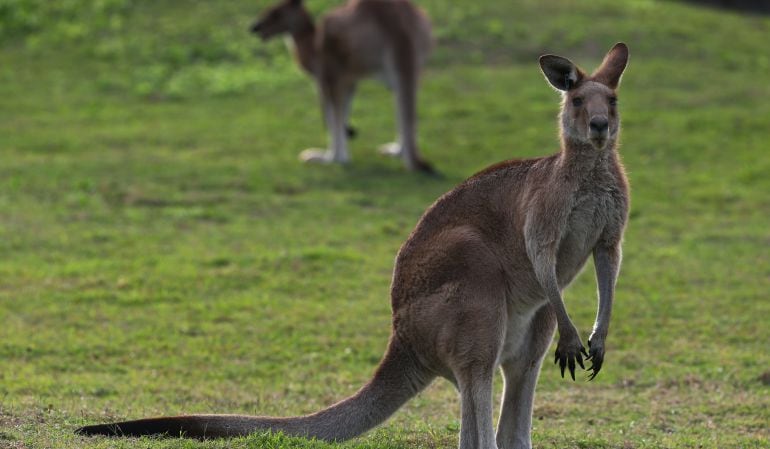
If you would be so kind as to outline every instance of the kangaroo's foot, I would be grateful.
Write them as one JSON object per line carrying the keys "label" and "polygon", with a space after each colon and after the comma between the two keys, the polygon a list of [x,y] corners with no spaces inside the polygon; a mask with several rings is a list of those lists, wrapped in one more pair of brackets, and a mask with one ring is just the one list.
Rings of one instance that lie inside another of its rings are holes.
{"label": "kangaroo's foot", "polygon": [[401,145],[396,142],[392,142],[381,145],[378,150],[380,154],[391,157],[400,157],[402,152]]}
{"label": "kangaroo's foot", "polygon": [[[437,173],[430,163],[419,158],[411,160],[406,157],[405,162],[408,169],[412,171],[416,171],[436,175]],[[391,142],[381,145],[378,150],[380,154],[391,157],[398,158],[404,157],[404,153],[401,145],[397,142]]]}
{"label": "kangaroo's foot", "polygon": [[331,150],[315,148],[311,148],[303,151],[299,154],[299,158],[302,162],[307,163],[324,164],[339,163],[343,164],[348,162],[348,158],[335,157],[335,153]]}
{"label": "kangaroo's foot", "polygon": [[440,176],[440,175],[429,162],[419,159],[412,163],[409,167],[410,170],[415,171],[434,176]]}

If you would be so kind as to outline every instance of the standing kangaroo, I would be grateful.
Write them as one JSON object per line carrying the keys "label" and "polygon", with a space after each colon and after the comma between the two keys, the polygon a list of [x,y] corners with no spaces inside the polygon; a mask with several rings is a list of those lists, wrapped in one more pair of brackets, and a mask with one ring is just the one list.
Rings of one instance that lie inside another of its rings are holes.
{"label": "standing kangaroo", "polygon": [[432,43],[430,22],[425,13],[408,0],[352,0],[327,14],[316,27],[302,0],[283,0],[266,11],[251,29],[264,40],[286,33],[290,33],[298,63],[317,81],[323,113],[330,137],[328,150],[308,149],[300,153],[300,159],[306,162],[327,163],[347,163],[350,158],[347,143],[348,134],[353,132],[346,125],[357,82],[363,78],[375,75],[381,79],[387,87],[395,91],[398,133],[397,142],[381,146],[381,153],[402,158],[408,169],[432,172],[431,166],[420,157],[417,146],[416,129],[416,99],[420,71],[430,52]]}
{"label": "standing kangaroo", "polygon": [[[628,48],[620,42],[611,49],[600,66],[590,77],[565,58],[547,54],[539,59],[542,70],[551,85],[564,93],[560,117],[561,152],[547,157],[503,162],[480,172],[437,200],[427,211],[397,255],[391,290],[393,321],[389,346],[372,379],[352,396],[317,413],[299,417],[281,418],[234,415],[195,415],[155,418],[82,427],[79,433],[113,435],[178,434],[194,437],[220,437],[243,435],[265,429],[332,441],[353,438],[382,422],[439,375],[455,384],[461,397],[460,449],[531,448],[531,418],[535,387],[543,358],[558,326],[559,336],[556,357],[563,377],[567,367],[574,381],[576,363],[583,369],[583,354],[592,361],[590,380],[602,369],[616,280],[621,262],[621,243],[629,206],[628,184],[616,149],[620,129],[616,90],[628,59]],[[561,293],[593,254],[599,297],[596,320],[586,350],[565,308]],[[506,383],[496,438],[493,427],[492,388],[496,367],[501,367]]]}

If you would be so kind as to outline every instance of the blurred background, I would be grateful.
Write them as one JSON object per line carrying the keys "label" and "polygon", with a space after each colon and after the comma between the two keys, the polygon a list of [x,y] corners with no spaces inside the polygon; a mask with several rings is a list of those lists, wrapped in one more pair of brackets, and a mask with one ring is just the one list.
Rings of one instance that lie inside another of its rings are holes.
{"label": "blurred background", "polygon": [[[443,175],[431,178],[404,171],[399,161],[378,156],[376,146],[393,139],[393,97],[375,81],[361,85],[350,120],[360,133],[351,145],[353,161],[348,167],[304,166],[296,158],[300,150],[327,142],[313,83],[297,68],[280,40],[264,44],[247,31],[268,1],[0,0],[0,447],[328,447],[324,444],[263,435],[227,442],[87,440],[71,435],[75,426],[98,421],[185,412],[292,414],[312,412],[353,392],[369,378],[386,345],[390,325],[388,289],[394,256],[425,209],[439,196],[476,171],[504,159],[548,155],[558,150],[556,119],[560,99],[541,76],[536,57],[545,53],[563,54],[590,72],[615,42],[626,41],[632,55],[619,92],[624,131],[620,148],[632,185],[632,210],[605,366],[594,383],[563,381],[553,365],[545,363],[537,391],[533,439],[540,448],[770,448],[769,257],[770,173],[770,15],[765,1],[537,0],[455,2],[418,0],[432,18],[437,45],[422,81],[419,102],[421,150]],[[438,381],[380,428],[344,447],[456,447],[460,404],[450,384]],[[586,340],[595,314],[595,284],[591,264],[565,294],[568,310]],[[342,2],[307,0],[307,6],[316,16]]]}

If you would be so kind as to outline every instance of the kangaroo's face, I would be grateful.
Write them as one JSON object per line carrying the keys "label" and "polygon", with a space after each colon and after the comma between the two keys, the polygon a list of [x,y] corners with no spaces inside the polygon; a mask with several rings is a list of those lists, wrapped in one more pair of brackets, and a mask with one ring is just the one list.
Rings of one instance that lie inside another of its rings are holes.
{"label": "kangaroo's face", "polygon": [[590,143],[597,150],[604,149],[609,141],[616,139],[619,126],[619,116],[617,110],[617,95],[615,91],[607,86],[595,81],[587,80],[567,92],[564,96],[561,118],[563,131],[577,141]]}
{"label": "kangaroo's face", "polygon": [[600,67],[590,77],[565,57],[546,55],[540,58],[541,67],[549,83],[555,88],[563,92],[563,100],[561,114],[561,127],[565,136],[576,141],[590,144],[597,150],[602,150],[608,147],[608,143],[616,140],[619,127],[619,115],[617,109],[617,88],[628,60],[628,50],[625,44],[618,43],[609,51]]}
{"label": "kangaroo's face", "polygon": [[264,41],[276,36],[294,31],[302,24],[301,20],[304,12],[301,0],[284,0],[264,11],[258,20],[251,26],[251,31],[259,36]]}

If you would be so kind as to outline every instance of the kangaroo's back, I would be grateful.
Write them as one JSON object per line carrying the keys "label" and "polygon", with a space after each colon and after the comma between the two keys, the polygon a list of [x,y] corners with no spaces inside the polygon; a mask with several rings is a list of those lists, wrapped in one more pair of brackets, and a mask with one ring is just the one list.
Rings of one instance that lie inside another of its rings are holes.
{"label": "kangaroo's back", "polygon": [[321,21],[320,45],[331,46],[332,53],[344,56],[339,59],[352,65],[361,64],[364,70],[376,72],[382,70],[382,63],[388,61],[382,57],[389,55],[413,58],[416,69],[424,64],[431,51],[433,45],[430,21],[424,11],[408,0],[356,0],[348,3],[326,14]]}

